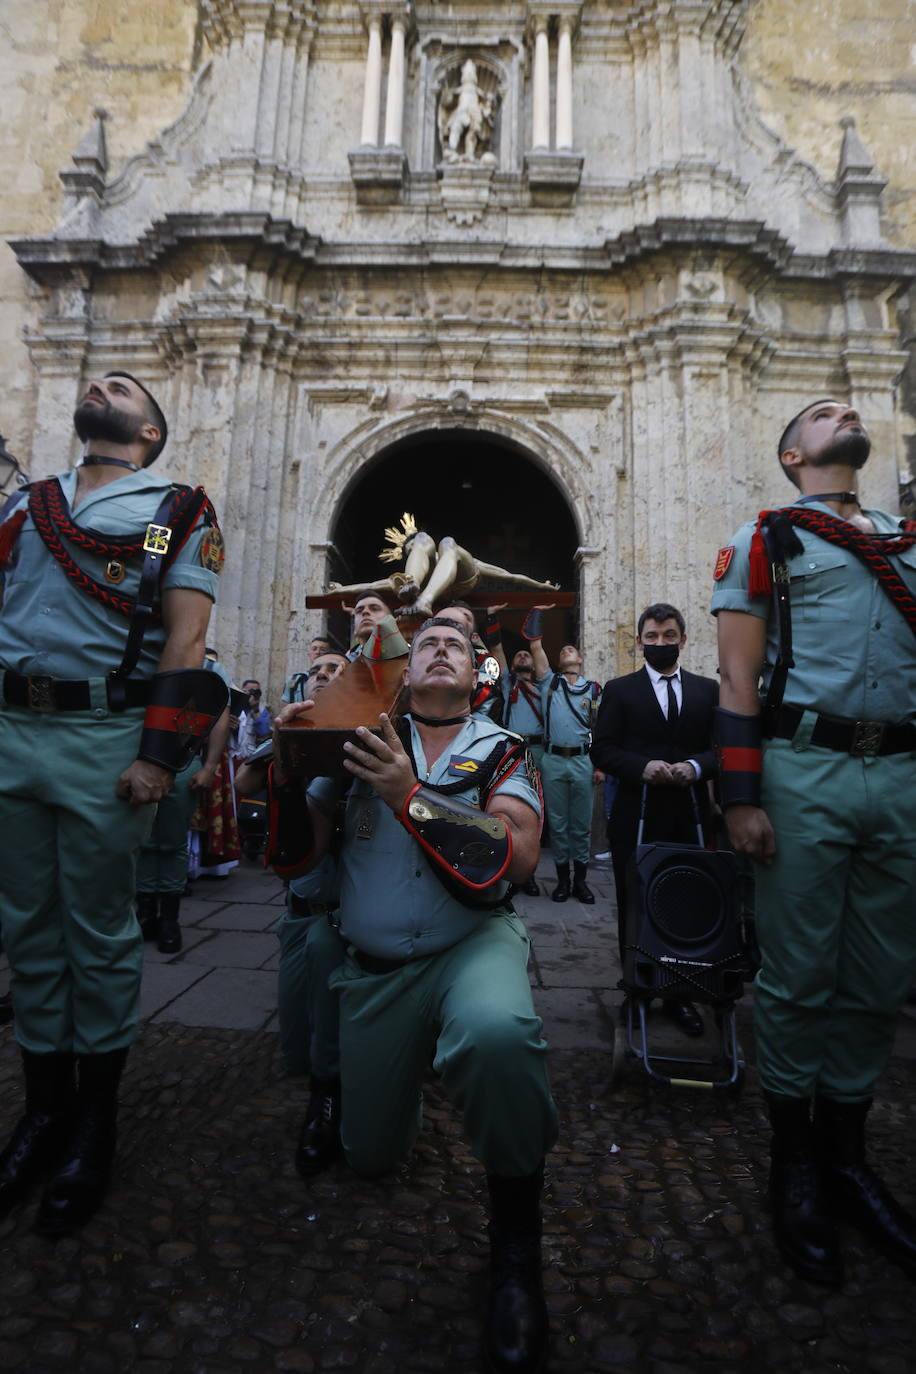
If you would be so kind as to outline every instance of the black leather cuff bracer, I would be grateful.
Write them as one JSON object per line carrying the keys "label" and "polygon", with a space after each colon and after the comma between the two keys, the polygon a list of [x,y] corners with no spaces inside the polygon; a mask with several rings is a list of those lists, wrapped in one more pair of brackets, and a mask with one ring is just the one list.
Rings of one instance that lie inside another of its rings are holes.
{"label": "black leather cuff bracer", "polygon": [[310,859],[315,847],[314,829],[306,793],[307,782],[302,777],[295,777],[282,784],[277,784],[274,777],[274,766],[272,763],[268,775],[268,799],[269,833],[265,863],[272,867],[281,878],[295,875]]}
{"label": "black leather cuff bracer", "polygon": [[511,833],[505,819],[416,783],[408,795],[398,818],[436,864],[469,892],[485,891],[502,878],[511,861],[512,851]]}
{"label": "black leather cuff bracer", "polygon": [[182,669],[158,673],[151,679],[149,700],[147,705],[137,758],[176,773],[183,771],[197,754],[201,745],[228,704],[229,696],[228,689],[218,673],[204,669]]}
{"label": "black leather cuff bracer", "polygon": [[723,809],[733,805],[744,804],[761,807],[761,788],[763,721],[761,716],[739,714],[720,707],[716,707],[714,732],[720,771],[719,780],[720,798]]}

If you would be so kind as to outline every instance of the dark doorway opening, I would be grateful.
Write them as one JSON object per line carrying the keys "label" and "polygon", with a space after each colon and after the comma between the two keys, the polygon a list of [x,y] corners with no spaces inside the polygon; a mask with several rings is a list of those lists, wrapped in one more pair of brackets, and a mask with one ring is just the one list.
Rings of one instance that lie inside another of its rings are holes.
{"label": "dark doorway opening", "polygon": [[[449,534],[476,556],[508,570],[559,583],[564,590],[578,591],[575,553],[579,540],[574,520],[563,493],[550,476],[523,451],[498,438],[474,430],[429,430],[390,447],[358,475],[342,503],[333,531],[332,578],[343,584],[380,579],[403,565],[382,563],[378,556],[384,544],[384,527],[397,525],[404,511],[413,513],[419,527],[438,540]],[[552,663],[563,643],[578,642],[579,608],[556,609],[545,616],[545,648]],[[507,658],[525,643],[518,634],[524,611],[505,611],[500,615]],[[341,641],[348,635],[348,621],[339,613],[330,613],[329,630]],[[505,598],[494,592],[494,604]],[[485,613],[478,612],[480,626]]]}

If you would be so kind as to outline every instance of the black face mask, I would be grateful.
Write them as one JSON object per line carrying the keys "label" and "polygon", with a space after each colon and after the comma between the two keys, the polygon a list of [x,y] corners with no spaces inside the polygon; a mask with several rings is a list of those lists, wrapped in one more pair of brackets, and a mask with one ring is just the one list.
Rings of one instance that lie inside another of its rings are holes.
{"label": "black face mask", "polygon": [[654,669],[659,672],[664,672],[674,667],[678,661],[680,644],[666,644],[662,645],[648,644],[642,646],[646,662]]}

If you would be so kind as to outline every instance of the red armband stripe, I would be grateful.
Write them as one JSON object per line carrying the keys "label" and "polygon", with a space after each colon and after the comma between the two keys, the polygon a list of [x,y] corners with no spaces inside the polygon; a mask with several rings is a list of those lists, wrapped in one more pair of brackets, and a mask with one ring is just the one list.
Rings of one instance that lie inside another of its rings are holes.
{"label": "red armband stripe", "polygon": [[182,708],[154,705],[147,706],[144,718],[144,728],[189,735],[200,736],[212,725],[214,717]]}
{"label": "red armband stripe", "polygon": [[734,746],[719,746],[719,759],[721,768],[725,771],[732,772],[745,772],[762,773],[762,750],[758,748]]}

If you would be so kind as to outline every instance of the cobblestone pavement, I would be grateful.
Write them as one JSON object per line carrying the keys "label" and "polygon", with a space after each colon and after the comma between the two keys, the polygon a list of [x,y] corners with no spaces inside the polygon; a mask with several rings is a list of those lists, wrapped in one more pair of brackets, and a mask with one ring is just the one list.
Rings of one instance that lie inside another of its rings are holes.
{"label": "cobblestone pavement", "polygon": [[[31,1233],[31,1203],[0,1224],[0,1370],[167,1374],[351,1369],[363,1374],[434,1370],[452,1374],[477,1371],[478,1325],[487,1254],[482,1171],[463,1143],[459,1121],[430,1081],[424,1131],[411,1162],[381,1182],[361,1181],[339,1164],[306,1188],[292,1167],[291,1152],[305,1099],[305,1081],[282,1076],[263,979],[273,976],[269,928],[281,901],[274,881],[248,869],[220,884],[197,884],[185,952],[171,961],[150,957],[145,998],[148,1017],[123,1079],[119,1168],[106,1205],[81,1234],[54,1244]],[[634,1060],[611,1087],[613,936],[607,879],[596,874],[596,908],[554,907],[542,897],[525,903],[536,946],[532,973],[553,1050],[551,1075],[563,1122],[560,1143],[550,1156],[545,1211],[545,1256],[553,1374],[611,1371],[856,1371],[907,1374],[915,1368],[913,1285],[851,1232],[845,1234],[849,1278],[840,1293],[798,1281],[778,1262],[764,1208],[766,1133],[761,1101],[752,1070],[741,1097],[654,1087]],[[873,1157],[903,1201],[915,1207],[911,1147],[916,1119],[913,1022],[906,1020],[873,1116]],[[19,1066],[12,1031],[0,1031],[0,1129],[5,1135],[20,1110]],[[747,998],[738,1006],[742,1043],[753,1058]]]}

